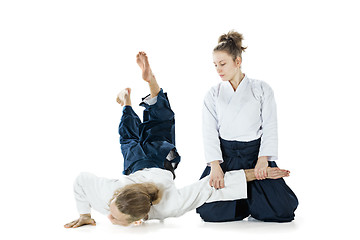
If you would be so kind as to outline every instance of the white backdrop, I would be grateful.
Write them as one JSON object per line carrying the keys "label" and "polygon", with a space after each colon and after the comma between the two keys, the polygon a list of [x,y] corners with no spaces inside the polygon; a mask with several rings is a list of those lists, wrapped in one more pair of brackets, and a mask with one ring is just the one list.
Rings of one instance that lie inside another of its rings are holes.
{"label": "white backdrop", "polygon": [[[73,239],[77,238],[104,239],[108,237],[128,239],[150,237],[162,239],[182,238],[196,233],[206,240],[213,237],[287,238],[300,239],[312,235],[338,237],[356,232],[359,210],[358,204],[359,162],[358,151],[359,121],[359,47],[360,37],[357,24],[360,20],[355,1],[100,1],[4,1],[0,1],[0,129],[1,239],[12,239],[31,236],[58,239]],[[266,81],[274,90],[278,108],[279,138],[279,166],[291,170],[292,174],[286,181],[298,196],[300,204],[296,214],[296,220],[288,224],[263,223],[246,221],[222,224],[203,223],[193,211],[178,219],[168,219],[163,222],[151,221],[139,227],[125,228],[111,225],[105,216],[93,213],[98,226],[75,229],[63,229],[62,225],[78,217],[72,191],[72,182],[79,172],[86,171],[110,178],[117,178],[121,173],[123,163],[118,141],[117,129],[122,109],[115,101],[116,95],[124,87],[131,87],[134,108],[140,115],[142,110],[137,104],[149,92],[134,59],[138,51],[146,51],[161,88],[168,92],[171,104],[176,116],[176,134],[177,147],[182,156],[182,162],[177,171],[176,185],[180,187],[196,181],[205,167],[201,131],[201,111],[203,98],[208,89],[220,81],[212,62],[212,50],[219,36],[232,29],[244,34],[247,49],[243,56],[242,69],[249,77]]]}

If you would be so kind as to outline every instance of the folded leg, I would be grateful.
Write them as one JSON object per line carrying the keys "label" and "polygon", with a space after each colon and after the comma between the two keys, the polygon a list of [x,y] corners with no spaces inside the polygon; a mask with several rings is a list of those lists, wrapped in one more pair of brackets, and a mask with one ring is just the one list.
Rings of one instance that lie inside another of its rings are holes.
{"label": "folded leg", "polygon": [[134,111],[131,106],[126,106],[123,108],[123,112],[118,129],[120,137],[120,142],[121,144],[125,144],[129,142],[130,141],[134,141],[138,142],[139,140],[139,126],[141,123],[141,121],[137,114]]}
{"label": "folded leg", "polygon": [[[294,213],[298,205],[298,200],[295,194],[288,186],[285,182],[283,178],[278,179],[267,179],[259,181],[258,180],[254,181],[248,183],[248,201],[250,213],[252,217],[259,220],[267,222],[289,222],[293,220],[295,215]],[[277,167],[276,163],[272,161],[269,161],[269,167]]]}
{"label": "folded leg", "polygon": [[131,167],[137,162],[142,159],[146,159],[146,155],[142,148],[140,144],[139,137],[139,127],[141,123],[141,120],[133,110],[131,106],[124,106],[123,110],[123,114],[120,122],[118,131],[120,136],[121,151],[123,155],[124,161],[124,169],[123,174],[127,175],[131,173]]}

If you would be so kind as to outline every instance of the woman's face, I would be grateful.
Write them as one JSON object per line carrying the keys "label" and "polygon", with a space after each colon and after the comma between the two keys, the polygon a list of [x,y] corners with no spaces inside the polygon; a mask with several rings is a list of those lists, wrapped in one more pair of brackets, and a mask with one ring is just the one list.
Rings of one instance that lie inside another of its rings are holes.
{"label": "woman's face", "polygon": [[110,213],[108,216],[109,220],[114,224],[124,226],[128,226],[132,223],[130,223],[126,220],[129,219],[130,216],[119,211],[115,203],[115,199],[111,201],[110,206]]}
{"label": "woman's face", "polygon": [[240,72],[241,58],[239,57],[234,61],[231,55],[224,51],[214,51],[213,54],[213,62],[218,73],[222,80],[225,81],[233,80],[238,73]]}

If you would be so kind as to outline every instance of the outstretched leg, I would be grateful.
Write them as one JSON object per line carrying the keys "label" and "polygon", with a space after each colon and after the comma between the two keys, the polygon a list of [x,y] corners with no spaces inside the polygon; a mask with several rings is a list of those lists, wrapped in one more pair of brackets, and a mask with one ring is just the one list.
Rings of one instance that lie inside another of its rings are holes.
{"label": "outstretched leg", "polygon": [[169,170],[174,173],[174,170],[180,161],[180,157],[176,150],[175,143],[175,124],[174,113],[171,108],[167,95],[159,86],[150,66],[147,55],[143,52],[139,52],[136,57],[136,60],[142,72],[142,77],[144,81],[148,83],[150,91],[150,96],[145,97],[140,105],[145,107],[143,115],[143,122],[140,126],[140,141],[145,151],[149,157],[159,163],[162,162],[162,167]]}
{"label": "outstretched leg", "polygon": [[142,77],[144,81],[148,82],[150,90],[151,98],[153,98],[157,96],[161,89],[160,88],[158,84],[154,75],[153,74],[149,64],[148,58],[145,52],[139,52],[136,57],[136,61],[142,71]]}
{"label": "outstretched leg", "polygon": [[169,101],[165,92],[160,88],[158,83],[153,73],[149,63],[148,58],[145,52],[139,52],[136,57],[137,62],[142,72],[142,76],[144,81],[148,83],[150,91],[150,95],[144,98],[142,103],[140,105],[145,107],[143,120],[144,124],[149,121],[149,122],[156,123],[164,124],[165,121],[173,120],[174,114],[171,109]]}

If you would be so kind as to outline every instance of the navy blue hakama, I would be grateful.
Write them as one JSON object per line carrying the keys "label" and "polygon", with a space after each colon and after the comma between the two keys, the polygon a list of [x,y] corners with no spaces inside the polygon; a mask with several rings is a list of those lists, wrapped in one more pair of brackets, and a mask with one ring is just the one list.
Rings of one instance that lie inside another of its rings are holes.
{"label": "navy blue hakama", "polygon": [[[123,110],[123,114],[119,125],[119,129],[121,149],[124,159],[124,169],[123,174],[128,175],[144,168],[157,168],[166,169],[172,171],[175,169],[180,161],[180,156],[177,152],[175,145],[175,124],[174,113],[171,109],[167,94],[161,89],[157,97],[157,102],[151,106],[142,101],[139,105],[145,107],[143,114],[143,123],[140,119],[131,106],[124,106]],[[172,149],[174,152],[174,158],[169,160],[165,159]]]}
{"label": "navy blue hakama", "polygon": [[[204,221],[211,222],[221,222],[242,220],[250,215],[254,218],[262,221],[271,222],[289,222],[293,220],[295,215],[294,212],[298,205],[298,199],[282,178],[278,179],[269,179],[252,181],[247,183],[248,189],[248,198],[239,200],[229,201],[222,201],[210,203],[206,203],[196,210]],[[254,168],[257,162],[261,139],[254,140],[249,142],[232,141],[228,141],[220,138],[221,148],[224,162],[220,165],[224,173],[231,170],[248,169]],[[211,169],[208,165],[204,171],[201,177],[202,178],[210,174]],[[274,161],[269,161],[269,167],[278,167]]]}

